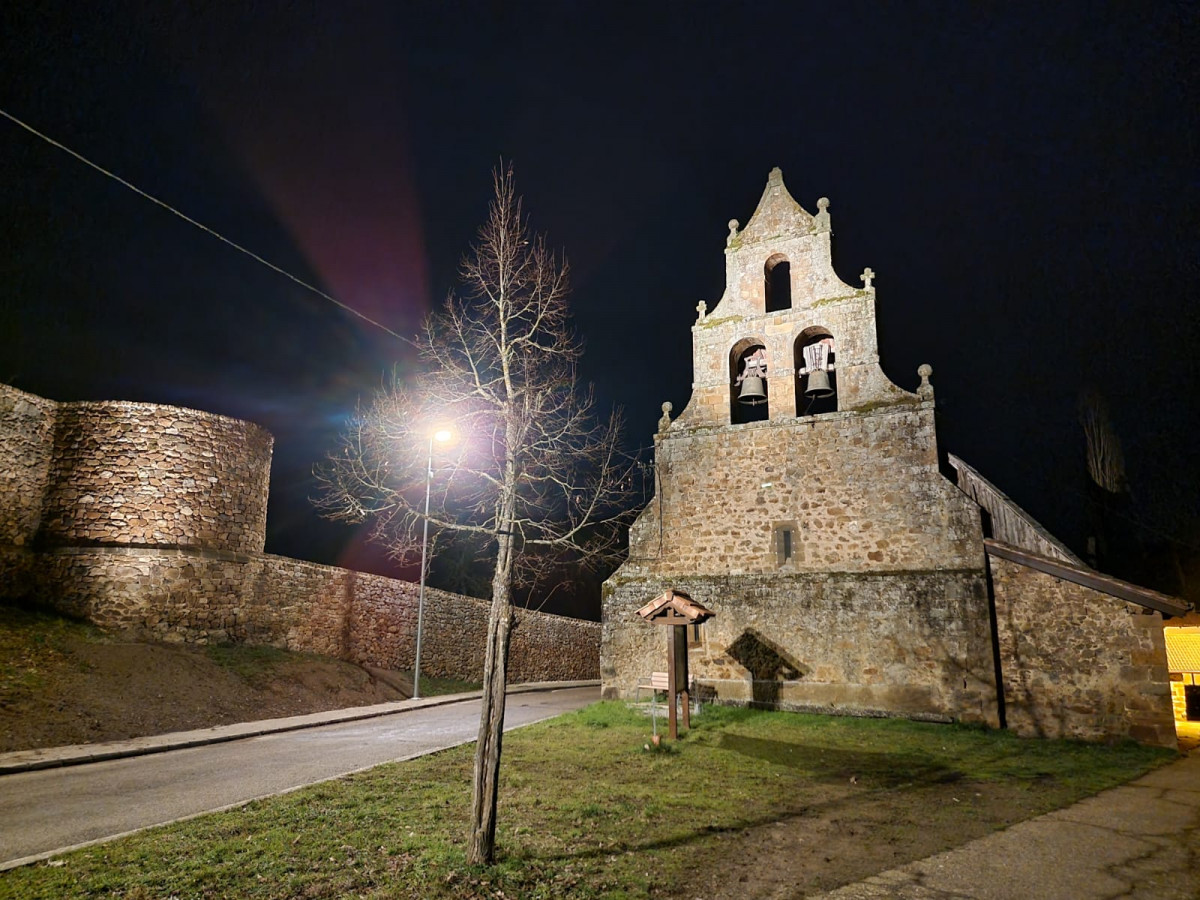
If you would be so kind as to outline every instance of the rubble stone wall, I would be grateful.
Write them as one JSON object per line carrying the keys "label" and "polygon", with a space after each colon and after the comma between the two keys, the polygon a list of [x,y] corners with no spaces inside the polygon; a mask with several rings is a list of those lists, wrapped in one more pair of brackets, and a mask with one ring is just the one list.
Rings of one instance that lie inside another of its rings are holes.
{"label": "rubble stone wall", "polygon": [[938,471],[932,404],[903,404],[868,413],[832,413],[784,423],[768,422],[711,428],[672,428],[658,438],[656,450],[659,483],[655,502],[639,519],[631,534],[629,570],[672,574],[721,574],[762,573],[781,570],[776,541],[779,527],[792,529],[793,558],[786,566],[787,572],[916,570],[984,568],[978,508]]}
{"label": "rubble stone wall", "polygon": [[[234,641],[323,654],[381,668],[404,669],[413,667],[419,586],[409,582],[270,555],[125,547],[55,548],[39,555],[39,593],[60,611],[104,626],[158,640],[201,644]],[[512,682],[598,679],[600,624],[520,609],[511,637],[509,677]],[[481,681],[489,603],[427,588],[422,629],[422,673]]]}
{"label": "rubble stone wall", "polygon": [[1129,737],[1141,742],[1176,747],[1161,614],[992,555],[990,559],[1007,727],[1025,736],[1066,737],[1093,740]]}
{"label": "rubble stone wall", "polygon": [[47,488],[52,456],[52,445],[57,403],[5,385],[0,386],[0,468],[0,595],[19,596],[27,592],[31,583],[33,559],[30,549],[42,520],[42,509]]}
{"label": "rubble stone wall", "polygon": [[634,611],[668,588],[684,591],[716,615],[697,629],[689,629],[689,669],[709,699],[774,707],[862,714],[888,714],[998,724],[986,587],[983,572],[859,573],[826,573],[783,576],[687,577],[668,579],[614,577],[605,584],[601,677],[606,698],[633,696],[638,681],[667,668],[668,628],[645,624]]}
{"label": "rubble stone wall", "polygon": [[70,546],[127,544],[253,552],[264,549],[272,436],[252,423],[188,409],[132,402],[59,403],[53,442],[53,455],[39,538],[45,544]]}
{"label": "rubble stone wall", "polygon": [[[32,595],[66,614],[153,639],[197,643],[236,641],[318,653],[385,668],[413,667],[419,586],[407,582],[263,553],[273,436],[255,424],[193,410],[132,402],[57,403],[0,384],[0,599]],[[510,648],[509,676],[513,681],[595,680],[599,669],[599,623],[518,610]],[[421,633],[423,673],[481,681],[489,603],[429,589]]]}

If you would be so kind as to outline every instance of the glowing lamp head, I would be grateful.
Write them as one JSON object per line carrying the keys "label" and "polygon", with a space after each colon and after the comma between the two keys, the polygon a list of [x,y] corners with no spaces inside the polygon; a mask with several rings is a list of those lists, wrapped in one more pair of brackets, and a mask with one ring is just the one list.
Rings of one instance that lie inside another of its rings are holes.
{"label": "glowing lamp head", "polygon": [[433,439],[439,443],[446,443],[452,440],[454,435],[453,431],[447,428],[441,428],[433,433]]}

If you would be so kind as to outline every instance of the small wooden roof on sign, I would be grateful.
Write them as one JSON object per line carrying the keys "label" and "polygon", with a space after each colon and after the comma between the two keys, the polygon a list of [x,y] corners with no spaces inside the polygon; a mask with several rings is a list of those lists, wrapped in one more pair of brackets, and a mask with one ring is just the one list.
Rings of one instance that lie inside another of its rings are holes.
{"label": "small wooden roof on sign", "polygon": [[714,613],[697,603],[686,593],[669,589],[637,611],[637,615],[650,623],[664,625],[680,625],[699,624],[713,617]]}

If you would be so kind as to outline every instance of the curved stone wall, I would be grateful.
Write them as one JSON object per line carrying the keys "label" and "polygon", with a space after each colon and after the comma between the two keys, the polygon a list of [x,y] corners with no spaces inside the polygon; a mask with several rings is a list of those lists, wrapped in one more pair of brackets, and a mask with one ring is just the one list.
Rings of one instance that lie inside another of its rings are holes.
{"label": "curved stone wall", "polygon": [[269,476],[273,439],[267,431],[251,423],[188,409],[134,402],[83,402],[59,404],[48,484],[39,538],[49,545],[125,545],[261,552],[264,548]]}
{"label": "curved stone wall", "polygon": [[39,526],[51,462],[51,438],[54,428],[56,403],[0,383],[0,458],[5,462],[0,467],[0,494],[5,500],[0,506],[0,544],[20,547],[30,544]]}

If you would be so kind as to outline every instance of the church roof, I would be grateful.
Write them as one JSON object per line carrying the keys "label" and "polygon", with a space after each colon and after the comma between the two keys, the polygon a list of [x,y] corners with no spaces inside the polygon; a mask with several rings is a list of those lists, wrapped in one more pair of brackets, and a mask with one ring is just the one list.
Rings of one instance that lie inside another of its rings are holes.
{"label": "church roof", "polygon": [[992,526],[992,537],[1001,542],[1044,556],[1056,558],[1079,567],[1087,568],[1083,562],[1030,515],[972,467],[953,454],[948,454],[948,461],[957,473],[957,486],[973,500],[988,512]]}
{"label": "church roof", "polygon": [[1173,616],[1183,616],[1190,610],[1188,603],[1180,599],[1101,573],[1082,565],[1078,565],[1021,549],[987,537],[984,542],[986,553],[1076,584],[1096,590],[1107,595]]}

